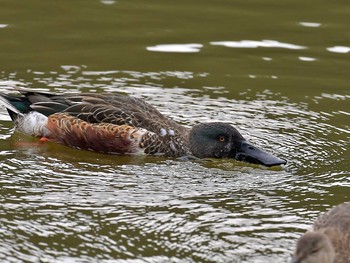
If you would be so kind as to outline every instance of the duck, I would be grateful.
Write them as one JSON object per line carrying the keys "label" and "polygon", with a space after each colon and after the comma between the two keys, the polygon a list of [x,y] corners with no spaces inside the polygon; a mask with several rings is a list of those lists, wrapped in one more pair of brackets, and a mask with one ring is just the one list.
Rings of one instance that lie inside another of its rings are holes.
{"label": "duck", "polygon": [[269,167],[286,164],[287,161],[265,151],[251,144],[231,124],[224,122],[198,123],[191,128],[182,125],[167,117],[151,105],[142,99],[126,95],[114,93],[65,93],[59,94],[19,88],[16,94],[12,95],[1,93],[0,100],[7,110],[18,131],[27,135],[37,137],[42,141],[51,141],[75,148],[110,154],[137,154],[156,155],[168,157],[180,157],[191,156],[195,158],[226,158]]}
{"label": "duck", "polygon": [[330,210],[322,215],[314,222],[312,230],[308,231],[298,239],[294,253],[292,257],[291,263],[350,263],[350,202],[345,202],[334,207]]}

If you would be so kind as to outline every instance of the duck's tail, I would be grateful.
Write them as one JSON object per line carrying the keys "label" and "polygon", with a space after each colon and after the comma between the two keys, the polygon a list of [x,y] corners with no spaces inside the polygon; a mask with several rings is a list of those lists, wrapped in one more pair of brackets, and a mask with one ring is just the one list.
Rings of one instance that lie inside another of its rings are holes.
{"label": "duck's tail", "polygon": [[0,94],[0,101],[6,108],[12,120],[15,121],[18,117],[28,113],[31,111],[30,105],[31,103],[24,97],[13,96],[4,94]]}
{"label": "duck's tail", "polygon": [[20,102],[17,98],[9,96],[10,95],[0,94],[0,98],[1,104],[3,104],[6,108],[6,109],[10,116],[13,121],[14,121],[18,118],[19,114],[22,117],[24,112],[20,111],[22,106]]}
{"label": "duck's tail", "polygon": [[24,133],[28,135],[39,137],[47,136],[49,132],[46,127],[47,121],[47,117],[39,112],[34,111],[30,108],[31,102],[25,96],[21,97],[8,95],[4,94],[0,94],[0,101],[6,108],[11,118],[19,131]]}

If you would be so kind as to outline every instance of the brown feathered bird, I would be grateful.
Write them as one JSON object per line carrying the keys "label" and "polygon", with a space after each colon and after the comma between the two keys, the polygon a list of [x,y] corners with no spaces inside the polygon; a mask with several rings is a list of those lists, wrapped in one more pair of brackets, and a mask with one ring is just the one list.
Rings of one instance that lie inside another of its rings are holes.
{"label": "brown feathered bird", "polygon": [[191,128],[186,127],[165,116],[152,106],[143,100],[119,94],[99,93],[56,94],[40,92],[32,90],[20,89],[20,96],[15,96],[0,94],[0,99],[7,109],[18,130],[25,134],[60,143],[76,148],[114,154],[145,154],[160,155],[172,157],[193,156],[200,158],[230,158],[242,161],[269,166],[285,164],[286,161],[264,151],[247,142],[244,138],[234,127],[227,123],[215,122],[198,124]]}
{"label": "brown feathered bird", "polygon": [[350,263],[350,202],[346,202],[335,207],[318,218],[313,226],[313,230],[307,232],[298,240],[294,254],[291,263]]}

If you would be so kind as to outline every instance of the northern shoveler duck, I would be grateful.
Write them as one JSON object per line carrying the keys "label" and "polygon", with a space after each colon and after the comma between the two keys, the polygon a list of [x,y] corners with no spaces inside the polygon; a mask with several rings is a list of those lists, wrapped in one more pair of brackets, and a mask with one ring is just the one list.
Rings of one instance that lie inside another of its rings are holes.
{"label": "northern shoveler duck", "polygon": [[21,95],[15,96],[0,94],[0,97],[16,126],[17,130],[25,134],[38,137],[42,140],[55,141],[76,148],[112,154],[134,154],[141,153],[173,157],[188,156],[194,156],[198,158],[231,158],[245,162],[271,166],[286,164],[286,161],[263,151],[247,142],[239,132],[229,124],[218,122],[197,124],[192,128],[185,127],[166,117],[151,105],[141,99],[118,94],[100,93],[56,94],[34,91],[36,90],[18,89]]}
{"label": "northern shoveler duck", "polygon": [[318,218],[314,223],[312,231],[308,231],[298,240],[295,251],[292,258],[292,263],[350,263],[350,202],[346,202],[335,207]]}

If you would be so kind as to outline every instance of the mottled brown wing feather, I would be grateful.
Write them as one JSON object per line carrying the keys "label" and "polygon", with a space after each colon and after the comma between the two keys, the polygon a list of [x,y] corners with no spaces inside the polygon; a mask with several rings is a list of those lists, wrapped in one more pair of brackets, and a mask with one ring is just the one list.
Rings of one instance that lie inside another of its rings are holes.
{"label": "mottled brown wing feather", "polygon": [[69,94],[50,96],[45,96],[48,94],[33,93],[31,92],[27,94],[33,103],[30,107],[46,115],[64,111],[85,121],[92,123],[110,123],[120,125],[128,125],[146,129],[152,132],[159,134],[161,129],[172,129],[176,133],[186,138],[188,129],[178,124],[174,121],[166,117],[151,105],[140,99],[118,94],[114,95],[103,93],[99,94],[93,93]]}

